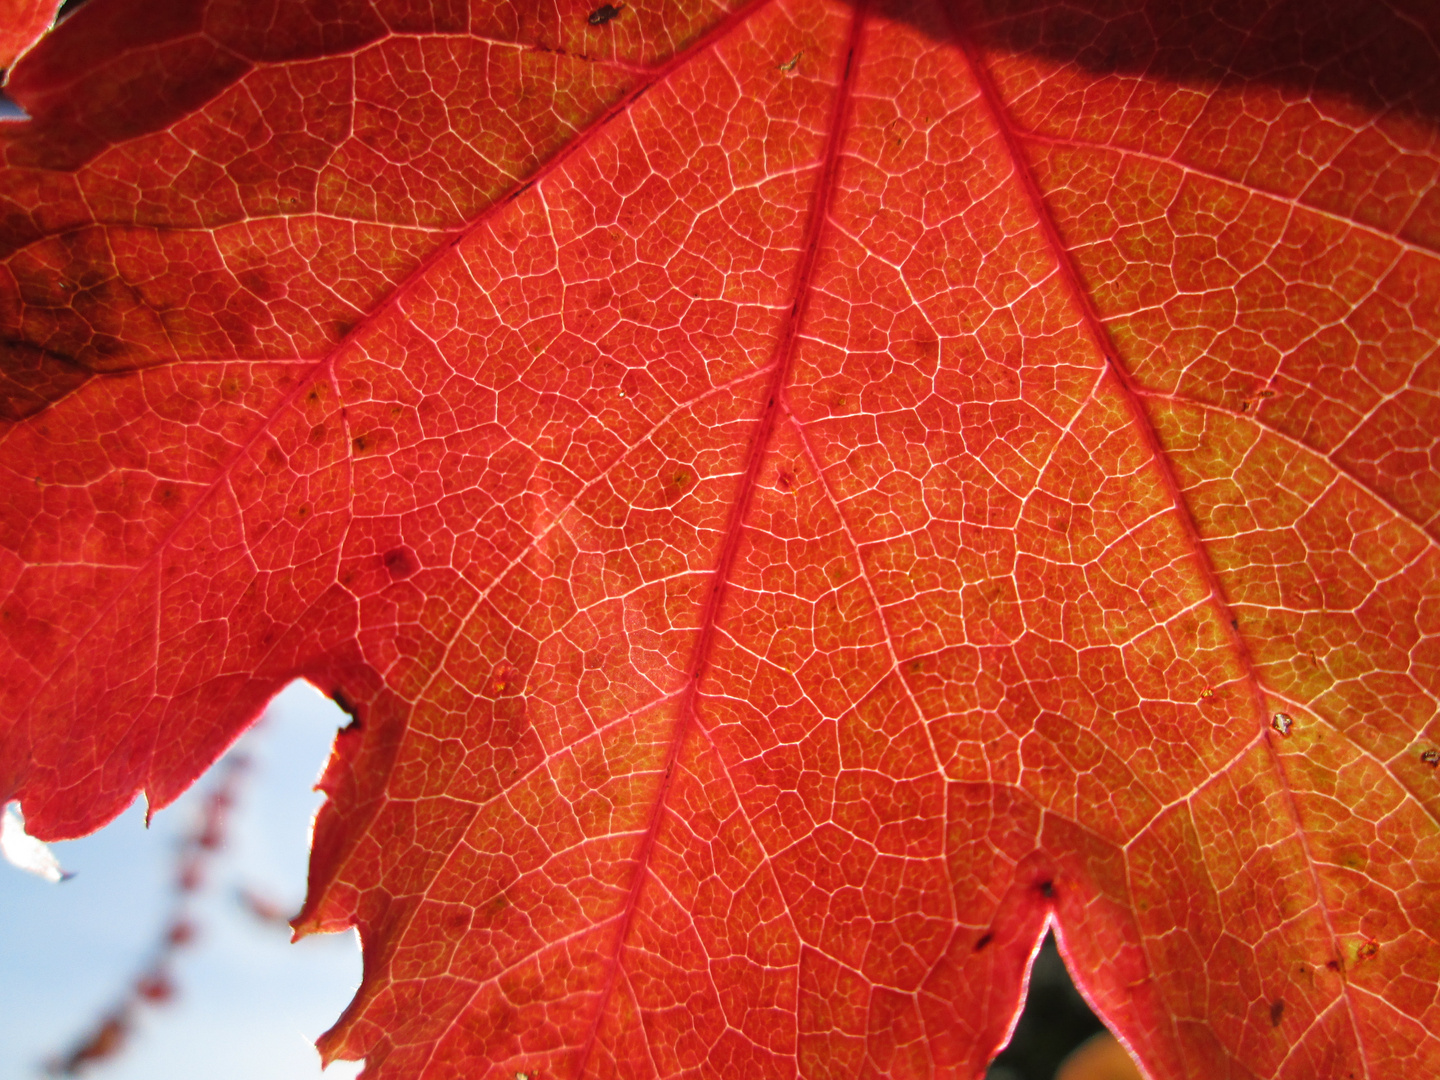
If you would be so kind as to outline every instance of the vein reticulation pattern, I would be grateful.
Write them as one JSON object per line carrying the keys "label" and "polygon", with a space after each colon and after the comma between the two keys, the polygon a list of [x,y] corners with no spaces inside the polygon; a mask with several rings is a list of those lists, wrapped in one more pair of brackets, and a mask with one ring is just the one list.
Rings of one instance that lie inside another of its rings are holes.
{"label": "vein reticulation pattern", "polygon": [[33,118],[0,127],[0,789],[44,838],[92,830],[143,790],[153,806],[172,801],[291,677],[308,676],[353,713],[328,769],[301,931],[361,927],[366,980],[321,1049],[383,1077],[975,1076],[1007,1034],[1034,941],[1052,918],[1082,986],[1155,1077],[1374,1078],[1439,1074],[1440,361],[1437,19],[1431,4],[1197,4],[756,2],[739,8],[632,0],[593,20],[586,5],[93,1],[16,66],[7,89]]}

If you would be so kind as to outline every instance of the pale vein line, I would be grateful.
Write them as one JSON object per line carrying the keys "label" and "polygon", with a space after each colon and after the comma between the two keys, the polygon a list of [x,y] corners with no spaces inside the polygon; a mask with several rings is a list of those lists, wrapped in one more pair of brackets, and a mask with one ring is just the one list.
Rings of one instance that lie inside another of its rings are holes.
{"label": "pale vein line", "polygon": [[1434,259],[1440,256],[1436,250],[1346,215],[1303,201],[1302,196],[1290,196],[1245,182],[1187,162],[1178,161],[1135,148],[1103,142],[1046,134],[1027,128],[1011,128],[1018,138],[1025,141],[1080,150],[1099,150],[1145,161],[1156,166],[1223,184],[1232,189],[1288,206],[1292,209],[1324,218],[1358,232],[1362,232],[1406,250]]}
{"label": "pale vein line", "polygon": [[1358,757],[1367,760],[1380,770],[1415,804],[1419,807],[1430,821],[1440,829],[1440,815],[1428,805],[1424,798],[1394,772],[1392,765],[1395,760],[1404,760],[1404,750],[1395,758],[1384,760],[1351,737],[1348,733],[1322,714],[1313,705],[1291,698],[1273,690],[1268,692],[1272,698],[1312,717],[1351,747]]}
{"label": "pale vein line", "polygon": [[782,409],[795,431],[804,453],[815,472],[826,497],[836,514],[842,532],[855,555],[861,581],[872,606],[880,621],[884,645],[890,661],[889,669],[873,684],[878,687],[888,675],[894,674],[901,684],[915,716],[920,720],[932,758],[933,770],[944,786],[946,778],[945,770],[927,718],[908,682],[900,671],[901,663],[894,646],[893,631],[884,606],[880,602],[865,564],[864,556],[821,463],[806,433],[804,426],[793,413],[782,393]]}
{"label": "pale vein line", "polygon": [[651,820],[637,857],[622,928],[617,932],[606,978],[596,1005],[587,1039],[576,1060],[576,1076],[583,1075],[598,1038],[621,966],[629,932],[639,907],[640,890],[650,875],[649,863],[656,844],[669,792],[690,729],[696,723],[700,681],[710,664],[721,606],[740,545],[759,471],[771,439],[778,412],[778,400],[789,377],[795,351],[798,327],[802,324],[811,290],[811,277],[835,185],[843,126],[849,105],[867,4],[860,0],[852,16],[843,71],[836,91],[819,175],[795,277],[792,307],[775,346],[771,387],[767,403],[762,407],[719,555],[710,593],[705,601],[692,657],[688,666],[689,676],[667,756],[664,776],[655,797]]}
{"label": "pale vein line", "polygon": [[1440,551],[1440,537],[1431,534],[1430,529],[1357,476],[1346,466],[1336,461],[1330,452],[1323,451],[1266,423],[1257,415],[1237,413],[1222,406],[1183,394],[1153,391],[1137,385],[1133,390],[1138,396],[1152,400],[1171,401],[1210,413],[1218,414],[1232,420],[1245,420],[1269,437],[1279,440],[1315,459],[1323,461],[1333,469],[1337,476],[1350,482],[1390,513],[1396,521],[1408,525],[1421,535],[1430,548]]}
{"label": "pale vein line", "polygon": [[[1131,415],[1132,426],[1148,448],[1189,538],[1195,566],[1209,591],[1235,655],[1246,672],[1246,681],[1251,685],[1256,727],[1265,743],[1272,770],[1282,793],[1292,822],[1293,834],[1301,849],[1332,948],[1339,955],[1339,943],[1313,853],[1286,772],[1266,732],[1268,709],[1264,691],[1248,647],[1240,636],[1220,582],[1185,503],[1179,484],[1128,375],[1117,360],[1104,324],[1084,288],[1019,142],[1022,136],[1012,125],[989,71],[976,54],[969,37],[955,24],[955,39],[981,92],[981,97],[1010,158],[1015,177],[1031,209],[1036,224],[1061,269],[1063,283],[1081,315],[1081,322],[1099,356],[1103,358]],[[1341,990],[1367,1078],[1371,1071],[1357,1009],[1351,997],[1348,979],[1342,979]],[[1170,1019],[1176,1046],[1181,1046],[1173,1015]],[[1154,970],[1146,950],[1147,963]]]}

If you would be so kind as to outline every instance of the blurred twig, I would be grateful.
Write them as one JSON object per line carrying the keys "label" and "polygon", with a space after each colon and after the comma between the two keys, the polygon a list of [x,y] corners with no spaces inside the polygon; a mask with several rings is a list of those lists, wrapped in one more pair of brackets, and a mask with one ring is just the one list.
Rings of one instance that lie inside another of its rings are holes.
{"label": "blurred twig", "polygon": [[108,1010],[72,1048],[45,1063],[44,1071],[51,1076],[77,1076],[96,1065],[114,1058],[124,1047],[142,1007],[160,1005],[172,999],[175,993],[173,969],[176,954],[193,943],[198,933],[192,911],[194,900],[205,884],[207,868],[216,853],[223,848],[229,815],[251,762],[246,753],[232,752],[218,767],[219,774],[205,800],[194,827],[180,842],[177,860],[174,904],[159,941],[139,974],[114,1006]]}

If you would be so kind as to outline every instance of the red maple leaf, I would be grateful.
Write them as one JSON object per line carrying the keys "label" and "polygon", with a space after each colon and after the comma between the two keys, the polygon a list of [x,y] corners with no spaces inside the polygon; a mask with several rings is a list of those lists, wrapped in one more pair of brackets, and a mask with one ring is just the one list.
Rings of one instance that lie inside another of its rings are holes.
{"label": "red maple leaf", "polygon": [[353,715],[327,771],[301,933],[358,925],[366,946],[365,983],[322,1047],[379,1077],[976,1076],[1008,1032],[1031,947],[1052,920],[1084,990],[1154,1077],[1386,1077],[1440,1074],[1440,718],[1439,16],[1429,2],[838,2],[415,3],[94,0],[16,65],[7,88],[34,119],[0,128],[0,405],[0,786],[42,838],[93,830],[143,790],[154,807],[171,802],[293,677],[314,679]]}

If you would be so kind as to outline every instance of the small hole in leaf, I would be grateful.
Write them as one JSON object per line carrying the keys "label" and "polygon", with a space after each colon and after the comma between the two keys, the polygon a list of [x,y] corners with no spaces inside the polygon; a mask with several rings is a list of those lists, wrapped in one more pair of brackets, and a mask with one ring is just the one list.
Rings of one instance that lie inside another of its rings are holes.
{"label": "small hole in leaf", "polygon": [[606,24],[618,17],[625,5],[613,5],[607,3],[596,8],[588,15],[588,23],[593,26],[598,26]]}

